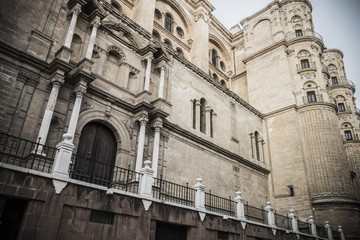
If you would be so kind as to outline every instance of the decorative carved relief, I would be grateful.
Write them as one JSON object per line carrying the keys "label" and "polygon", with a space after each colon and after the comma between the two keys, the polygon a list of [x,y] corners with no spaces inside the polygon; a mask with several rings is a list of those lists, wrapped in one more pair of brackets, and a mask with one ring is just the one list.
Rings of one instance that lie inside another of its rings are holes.
{"label": "decorative carved relief", "polygon": [[199,19],[201,19],[206,23],[210,23],[211,21],[210,17],[209,16],[205,11],[201,10],[195,13],[195,19],[194,19],[196,23]]}
{"label": "decorative carved relief", "polygon": [[39,75],[37,74],[35,74],[23,69],[21,69],[18,74],[17,76],[17,80],[24,83],[24,84],[29,85],[33,87],[36,87],[39,81]]}

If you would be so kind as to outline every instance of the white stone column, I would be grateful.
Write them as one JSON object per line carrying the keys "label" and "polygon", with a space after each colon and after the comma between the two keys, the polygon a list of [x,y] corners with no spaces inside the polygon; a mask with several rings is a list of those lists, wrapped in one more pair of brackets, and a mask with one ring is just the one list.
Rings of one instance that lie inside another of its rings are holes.
{"label": "white stone column", "polygon": [[162,126],[162,122],[161,120],[157,120],[153,125],[154,131],[154,141],[153,145],[152,162],[152,168],[154,171],[154,177],[157,178],[158,168],[159,155],[160,145],[160,133]]}
{"label": "white stone column", "polygon": [[270,202],[266,202],[266,205],[265,210],[267,213],[267,218],[268,222],[267,224],[271,226],[275,226],[275,221],[274,210],[271,206],[271,203]]}
{"label": "white stone column", "polygon": [[51,122],[54,110],[56,104],[59,91],[60,87],[64,82],[64,77],[59,75],[55,75],[51,81],[52,88],[51,91],[46,107],[43,117],[42,121],[38,135],[39,144],[40,144],[37,149],[37,153],[40,154],[42,153],[42,147],[46,142],[47,137]]}
{"label": "white stone column", "polygon": [[140,170],[139,173],[141,173],[139,181],[139,188],[138,193],[143,197],[152,197],[152,187],[154,170],[150,168],[151,162],[152,161],[146,160],[144,163],[145,167]]}
{"label": "white stone column", "polygon": [[196,101],[195,105],[196,104],[195,110],[196,120],[196,129],[199,130],[200,130],[200,101],[198,100],[194,100]]}
{"label": "white stone column", "polygon": [[234,198],[235,206],[235,215],[237,218],[245,220],[246,219],[245,216],[244,202],[244,198],[242,198],[241,193],[242,192],[236,192],[236,197]]}
{"label": "white stone column", "polygon": [[86,92],[86,86],[84,85],[79,84],[79,85],[75,87],[74,92],[76,95],[76,97],[72,112],[68,129],[67,134],[71,136],[72,136],[71,142],[72,142],[75,136],[75,132],[77,124],[81,106],[82,100],[83,97]]}
{"label": "white stone column", "polygon": [[294,210],[290,210],[289,218],[291,219],[291,225],[292,231],[297,232],[299,232],[297,218],[294,213],[295,212]]}
{"label": "white stone column", "polygon": [[148,120],[145,115],[143,117],[139,119],[140,127],[138,139],[137,155],[136,159],[135,172],[139,172],[142,167],[143,158],[145,139],[145,135],[146,125],[148,121]]}
{"label": "white stone column", "polygon": [[151,64],[153,59],[153,55],[152,54],[150,55],[146,58],[147,63],[146,70],[145,80],[144,87],[144,91],[150,91],[150,85],[151,69]]}
{"label": "white stone column", "polygon": [[211,120],[210,122],[211,114],[211,109],[210,107],[206,107],[205,113],[206,115],[206,134],[209,136],[211,136]]}
{"label": "white stone column", "polygon": [[92,30],[90,38],[87,49],[86,56],[87,59],[91,60],[94,46],[97,33],[98,26],[99,28],[101,24],[99,19],[96,19],[92,24]]}
{"label": "white stone column", "polygon": [[73,36],[75,27],[76,26],[77,18],[81,12],[81,7],[80,5],[77,5],[73,8],[72,12],[72,16],[69,27],[66,37],[64,45],[65,47],[70,48],[71,46]]}
{"label": "white stone column", "polygon": [[165,74],[166,66],[162,66],[160,69],[160,78],[159,87],[158,98],[163,98],[164,87],[165,79]]}
{"label": "white stone column", "polygon": [[195,191],[195,208],[199,210],[205,210],[205,187],[202,183],[202,178],[197,178],[196,181],[197,182],[193,187]]}
{"label": "white stone column", "polygon": [[329,224],[329,221],[325,221],[325,226],[327,235],[327,239],[329,240],[333,240],[333,237],[331,227]]}
{"label": "white stone column", "polygon": [[313,218],[313,216],[309,216],[309,218],[308,222],[310,225],[311,230],[311,234],[316,237],[318,236],[316,226],[316,224]]}

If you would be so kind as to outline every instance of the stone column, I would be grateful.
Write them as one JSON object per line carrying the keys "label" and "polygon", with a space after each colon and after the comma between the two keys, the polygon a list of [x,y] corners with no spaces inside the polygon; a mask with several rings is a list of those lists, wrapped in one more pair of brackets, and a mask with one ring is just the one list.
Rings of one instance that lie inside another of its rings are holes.
{"label": "stone column", "polygon": [[154,177],[157,178],[158,168],[159,153],[160,147],[160,133],[162,126],[162,120],[160,119],[153,124],[154,132],[155,130],[154,137],[153,149],[152,158],[152,168],[154,171]]}
{"label": "stone column", "polygon": [[146,70],[145,80],[144,87],[144,91],[150,91],[150,85],[151,69],[151,65],[153,58],[153,54],[149,55],[146,59],[147,63]]}
{"label": "stone column", "polygon": [[138,172],[139,172],[142,167],[143,157],[144,148],[145,140],[145,135],[146,125],[148,121],[147,117],[145,116],[143,116],[143,117],[139,119],[140,127],[138,139],[138,144],[136,162],[135,171]]}
{"label": "stone column", "polygon": [[193,187],[195,191],[195,208],[201,210],[205,210],[205,187],[202,183],[202,178],[197,178],[196,181],[197,182]]}
{"label": "stone column", "polygon": [[165,77],[165,72],[166,66],[162,66],[160,70],[160,76],[159,89],[158,98],[163,98],[164,87]]}
{"label": "stone column", "polygon": [[211,114],[211,109],[210,107],[206,107],[206,113],[205,111],[206,117],[206,134],[209,136],[211,136],[211,120],[210,122]]}
{"label": "stone column", "polygon": [[143,197],[152,197],[152,187],[154,170],[150,168],[151,162],[152,161],[147,160],[143,162],[145,163],[143,164],[146,166],[139,171],[141,173],[139,183],[139,188],[138,193]]}
{"label": "stone column", "polygon": [[196,101],[195,105],[196,104],[195,110],[196,122],[196,129],[199,130],[200,130],[200,101],[198,100],[194,100]]}
{"label": "stone column", "polygon": [[81,12],[81,7],[80,5],[77,5],[73,8],[72,12],[72,16],[69,27],[66,37],[64,45],[65,47],[70,48],[71,46],[73,36],[75,27],[76,26],[77,18]]}
{"label": "stone column", "polygon": [[42,147],[46,142],[47,137],[51,122],[54,110],[56,104],[59,91],[60,87],[64,82],[64,77],[60,75],[55,75],[51,81],[52,88],[46,107],[43,117],[42,121],[38,135],[38,139],[40,139],[39,144],[40,144],[37,149],[37,153],[40,154],[42,153]]}
{"label": "stone column", "polygon": [[297,218],[294,213],[295,212],[294,210],[290,210],[289,218],[291,219],[291,229],[295,232],[299,232]]}
{"label": "stone column", "polygon": [[92,30],[90,38],[87,49],[86,56],[87,59],[91,60],[94,46],[97,33],[98,26],[99,28],[101,24],[99,19],[97,18],[92,24]]}
{"label": "stone column", "polygon": [[237,218],[245,220],[246,219],[245,217],[244,202],[244,198],[242,198],[241,193],[242,192],[236,192],[236,197],[234,198],[235,206],[235,215]]}
{"label": "stone column", "polygon": [[317,233],[316,224],[313,218],[313,216],[309,216],[309,218],[308,222],[310,225],[311,230],[311,234],[316,237],[318,236]]}
{"label": "stone column", "polygon": [[328,240],[333,240],[333,237],[331,227],[329,224],[329,221],[325,221],[325,226]]}
{"label": "stone column", "polygon": [[275,221],[274,210],[271,206],[271,203],[270,202],[266,202],[266,205],[265,210],[267,213],[267,218],[268,222],[267,224],[271,226],[275,226]]}
{"label": "stone column", "polygon": [[251,145],[251,155],[253,159],[254,157],[254,149],[253,142],[254,134],[252,133],[248,134],[250,135]]}
{"label": "stone column", "polygon": [[86,86],[81,84],[79,84],[79,85],[75,87],[74,92],[76,95],[76,97],[72,112],[68,129],[67,134],[71,136],[72,136],[72,138],[71,142],[73,141],[77,124],[81,106],[82,100],[83,97],[86,92]]}

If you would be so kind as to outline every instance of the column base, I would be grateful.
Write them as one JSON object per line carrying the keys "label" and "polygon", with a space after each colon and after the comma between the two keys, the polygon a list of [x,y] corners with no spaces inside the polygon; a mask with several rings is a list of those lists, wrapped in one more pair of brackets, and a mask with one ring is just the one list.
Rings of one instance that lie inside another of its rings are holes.
{"label": "column base", "polygon": [[72,51],[71,49],[64,46],[63,46],[55,53],[55,57],[64,61],[68,63],[69,63],[71,57]]}

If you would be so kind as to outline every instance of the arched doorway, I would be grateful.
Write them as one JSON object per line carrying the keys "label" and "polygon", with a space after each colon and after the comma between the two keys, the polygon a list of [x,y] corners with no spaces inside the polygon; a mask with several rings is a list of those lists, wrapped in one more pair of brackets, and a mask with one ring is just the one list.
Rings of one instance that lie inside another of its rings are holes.
{"label": "arched doorway", "polygon": [[114,166],[117,148],[116,139],[112,131],[106,126],[100,123],[94,122],[90,122],[82,129],[72,175],[71,173],[72,178],[105,186],[110,186],[113,173]]}

